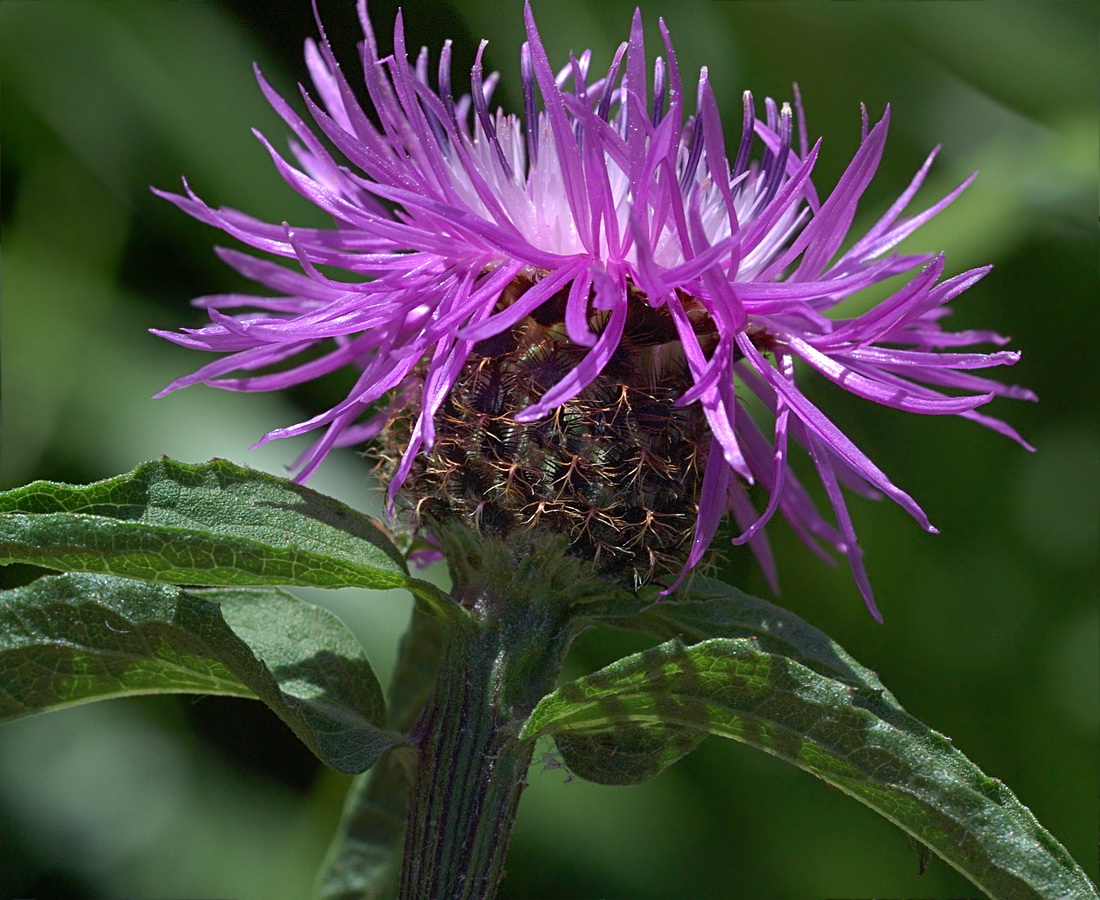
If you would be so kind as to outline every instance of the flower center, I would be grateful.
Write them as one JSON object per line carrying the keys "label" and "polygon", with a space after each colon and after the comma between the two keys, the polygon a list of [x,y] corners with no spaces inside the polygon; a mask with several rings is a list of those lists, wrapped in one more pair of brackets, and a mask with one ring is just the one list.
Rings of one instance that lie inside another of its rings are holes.
{"label": "flower center", "polygon": [[[640,295],[631,296],[624,333],[616,352],[598,376],[579,393],[537,422],[516,422],[514,415],[537,401],[575,367],[587,351],[567,338],[563,321],[568,286],[509,330],[477,344],[435,419],[436,439],[429,452],[419,454],[397,497],[405,523],[414,532],[457,519],[488,536],[505,537],[520,529],[568,535],[571,554],[593,563],[599,572],[631,588],[678,574],[686,558],[695,526],[710,435],[703,411],[698,403],[679,408],[674,404],[693,385],[674,324],[665,308],[651,308]],[[380,472],[384,480],[391,479],[411,436],[416,397],[395,412],[382,436]],[[700,307],[696,331],[701,344],[709,350],[717,340],[711,322]],[[501,305],[515,301],[532,283],[522,277],[505,292]],[[598,334],[606,320],[606,313],[590,313],[589,327]]]}

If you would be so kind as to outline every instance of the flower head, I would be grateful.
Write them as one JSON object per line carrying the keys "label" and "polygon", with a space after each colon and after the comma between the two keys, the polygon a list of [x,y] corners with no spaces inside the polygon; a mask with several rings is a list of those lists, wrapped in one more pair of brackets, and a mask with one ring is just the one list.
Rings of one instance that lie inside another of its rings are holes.
{"label": "flower head", "polygon": [[[842,489],[890,497],[932,532],[927,516],[800,390],[795,362],[870,402],[916,413],[961,415],[1023,442],[1010,426],[975,411],[997,395],[1034,400],[1031,392],[985,379],[972,371],[1017,362],[1017,352],[973,352],[971,345],[1006,341],[990,331],[944,331],[947,303],[986,274],[988,266],[944,278],[943,255],[894,253],[896,245],[953,201],[970,180],[915,216],[903,217],[936,155],[934,150],[902,195],[869,230],[842,252],[858,203],[877,169],[886,138],[889,110],[872,126],[865,110],[860,146],[835,187],[823,196],[811,180],[821,141],[809,146],[797,90],[794,107],[765,100],[762,117],[746,91],[739,139],[729,148],[705,68],[690,97],[663,21],[660,30],[665,53],[648,76],[640,12],[606,71],[594,71],[588,51],[554,71],[526,6],[527,41],[521,51],[524,115],[489,111],[496,75],[483,76],[481,44],[470,76],[470,94],[454,96],[449,43],[443,46],[434,87],[426,51],[409,61],[399,12],[392,55],[381,56],[363,0],[361,60],[369,108],[360,105],[325,36],[305,47],[314,92],[301,89],[310,125],[256,73],[264,94],[294,133],[292,164],[259,135],[287,183],[334,218],[330,230],[267,224],[234,210],[209,207],[194,194],[161,194],[190,214],[291,266],[219,249],[227,264],[275,292],[275,296],[218,295],[194,301],[210,311],[210,325],[162,335],[177,343],[221,355],[161,393],[199,382],[232,390],[275,391],[350,365],[360,374],[345,400],[307,421],[270,432],[263,440],[320,430],[321,436],[299,461],[298,479],[307,478],[332,447],[357,445],[393,428],[395,408],[407,414],[389,474],[392,499],[446,437],[446,423],[484,403],[486,370],[505,380],[533,359],[541,368],[511,394],[494,394],[492,417],[517,430],[567,414],[586,429],[610,427],[579,406],[637,372],[650,384],[627,384],[629,408],[660,402],[692,445],[689,531],[679,569],[697,565],[728,511],[774,584],[775,572],[763,527],[779,512],[820,556],[828,546],[846,555],[867,605],[877,614]],[[834,515],[824,517],[788,465],[792,444],[808,451]],[[900,274],[906,284],[866,312],[847,318],[830,314],[843,299]],[[669,369],[676,370],[673,396],[657,395]],[[623,365],[632,353],[647,360],[642,368]],[[602,464],[623,472],[622,459],[604,459]],[[596,465],[587,449],[575,457]]]}

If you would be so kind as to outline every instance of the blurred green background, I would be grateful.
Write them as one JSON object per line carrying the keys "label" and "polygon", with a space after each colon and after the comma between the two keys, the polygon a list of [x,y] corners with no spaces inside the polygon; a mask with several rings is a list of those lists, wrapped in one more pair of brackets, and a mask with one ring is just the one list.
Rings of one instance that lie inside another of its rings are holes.
{"label": "blurred green background", "polygon": [[[910,250],[947,250],[950,273],[994,261],[994,272],[955,304],[957,326],[999,329],[1025,354],[1017,369],[997,374],[1035,388],[1043,402],[994,406],[1039,448],[1035,455],[964,420],[923,419],[875,408],[822,384],[811,392],[902,487],[919,499],[943,534],[932,538],[890,503],[852,502],[885,626],[867,616],[845,566],[824,568],[782,526],[773,528],[786,604],[839,641],[880,676],[911,712],[946,734],[987,772],[1004,780],[1095,877],[1098,707],[1096,572],[1098,469],[1093,352],[1070,339],[1097,334],[1097,3],[783,3],[642,1],[652,58],[664,14],[687,79],[707,64],[732,137],[740,128],[740,91],[786,99],[799,82],[812,137],[826,136],[815,180],[821,191],[833,184],[858,143],[860,100],[876,118],[889,100],[896,114],[883,166],[860,211],[865,226],[889,205],[934,144],[945,146],[920,200],[927,206],[975,169],[982,175],[960,200],[905,245]],[[266,429],[306,417],[333,402],[342,384],[313,385],[290,396],[235,395],[198,387],[152,402],[159,387],[207,360],[148,336],[146,329],[198,324],[191,296],[248,287],[209,252],[226,239],[150,195],[148,185],[175,188],[184,173],[203,198],[277,221],[324,224],[277,176],[248,128],[256,125],[282,147],[287,130],[266,106],[249,70],[253,59],[284,94],[303,76],[302,39],[315,33],[308,2],[6,2],[0,6],[0,76],[3,80],[3,488],[37,477],[82,481],[109,476],[162,453],[195,463],[217,455],[281,474],[303,446],[284,442],[247,450]],[[165,897],[303,900],[339,811],[346,780],[322,769],[259,704],[231,700],[157,698],[94,705],[14,723],[0,730],[0,897],[68,898]],[[798,770],[743,746],[713,739],[678,766],[639,788],[601,788],[533,768],[502,897],[547,898],[973,897],[970,884],[936,860],[922,879],[909,841],[884,820]],[[521,6],[470,0],[409,0],[404,11],[411,48],[455,39],[457,72],[466,71],[480,37],[489,37],[488,62],[504,74],[501,101],[517,110]],[[552,61],[591,46],[598,69],[627,34],[632,2],[533,1]],[[351,591],[307,596],[344,616],[386,677],[409,606],[404,596]],[[334,454],[310,484],[364,509],[378,511],[365,462],[348,450]],[[350,72],[359,35],[351,0],[321,0],[325,24]],[[638,644],[613,633],[583,638],[571,663],[578,673]],[[729,553],[727,577],[765,597],[768,591],[752,561]],[[374,0],[373,17],[386,49],[395,4]],[[36,574],[14,567],[0,575],[9,586]]]}

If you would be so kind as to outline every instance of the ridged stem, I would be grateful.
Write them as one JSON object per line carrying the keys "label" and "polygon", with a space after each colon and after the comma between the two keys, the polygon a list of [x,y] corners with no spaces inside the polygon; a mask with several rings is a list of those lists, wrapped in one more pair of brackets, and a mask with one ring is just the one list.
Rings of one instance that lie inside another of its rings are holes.
{"label": "ridged stem", "polygon": [[419,753],[416,774],[410,794],[398,900],[491,900],[500,882],[534,743],[517,737],[524,719],[541,696],[553,689],[568,636],[565,620],[550,607],[485,593],[474,600],[477,627],[447,635],[434,690],[410,736]]}

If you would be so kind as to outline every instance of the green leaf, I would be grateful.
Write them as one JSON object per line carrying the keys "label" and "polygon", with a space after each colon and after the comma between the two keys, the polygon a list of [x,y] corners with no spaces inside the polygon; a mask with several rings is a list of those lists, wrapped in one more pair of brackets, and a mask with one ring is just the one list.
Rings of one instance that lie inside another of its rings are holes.
{"label": "green leaf", "polygon": [[414,606],[407,631],[402,637],[396,666],[387,691],[388,725],[394,730],[405,732],[412,728],[431,692],[442,655],[444,642],[444,628],[441,622],[426,612],[419,606]]}
{"label": "green leaf", "polygon": [[55,569],[96,572],[178,584],[207,585],[284,584],[332,588],[354,586],[380,589],[407,587],[410,580],[402,556],[372,520],[340,502],[292,482],[217,459],[203,465],[189,465],[166,459],[141,464],[131,473],[81,487],[41,481],[0,494],[0,563],[22,562]]}
{"label": "green leaf", "polygon": [[273,588],[191,590],[110,576],[69,574],[45,577],[29,585],[0,593],[0,721],[86,702],[136,694],[171,693],[218,694],[260,699],[268,705],[323,762],[346,775],[362,772],[404,739],[382,727],[385,709],[380,687],[359,643],[334,615]]}
{"label": "green leaf", "polygon": [[1082,870],[1002,783],[984,774],[943,737],[909,715],[884,692],[824,675],[782,654],[765,651],[755,638],[716,638],[686,647],[678,638],[626,658],[556,690],[539,703],[525,725],[521,737],[532,738],[541,735],[606,736],[626,727],[634,730],[685,727],[742,741],[799,766],[875,809],[946,860],[992,897],[1017,899],[1100,897]]}
{"label": "green leaf", "polygon": [[410,777],[408,773],[416,765],[405,758],[406,750],[399,749],[380,760],[370,772],[357,776],[350,787],[337,831],[320,871],[315,894],[316,900],[386,900],[396,896],[400,854],[403,839]]}
{"label": "green leaf", "polygon": [[[400,750],[386,756],[369,772],[356,778],[349,790],[339,825],[319,874],[315,900],[382,900],[395,895],[405,823],[408,790],[415,764]],[[413,609],[409,627],[402,640],[398,660],[388,691],[389,726],[397,731],[407,731],[414,725],[434,683],[442,648],[444,632],[443,624],[428,610],[417,604]]]}
{"label": "green leaf", "polygon": [[413,595],[418,608],[443,625],[448,632],[457,635],[464,632],[469,635],[476,627],[473,617],[462,605],[434,584],[421,579],[409,578],[406,587]]}
{"label": "green leaf", "polygon": [[584,780],[606,785],[630,785],[642,783],[652,778],[696,748],[707,736],[706,732],[672,725],[662,726],[651,725],[645,726],[631,723],[618,727],[615,731],[595,734],[579,734],[568,731],[554,735],[555,744],[569,770]]}
{"label": "green leaf", "polygon": [[882,694],[884,702],[900,707],[893,695],[886,689],[874,672],[861,665],[827,635],[788,610],[747,594],[720,581],[696,576],[687,589],[654,603],[642,612],[624,618],[613,624],[650,634],[662,640],[680,637],[690,644],[710,638],[754,638],[762,650],[792,659],[823,675]]}
{"label": "green leaf", "polygon": [[[718,581],[695,575],[689,586],[670,598],[657,599],[639,613],[637,601],[624,602],[612,596],[587,616],[593,621],[651,634],[663,640],[679,636],[691,644],[712,637],[757,637],[762,649],[788,656],[825,675],[882,692],[894,702],[873,672],[860,665],[830,638],[789,611]],[[707,735],[692,728],[647,726],[621,726],[613,732],[596,735],[556,734],[555,743],[569,769],[581,778],[598,783],[615,785],[644,783],[692,751]]]}

